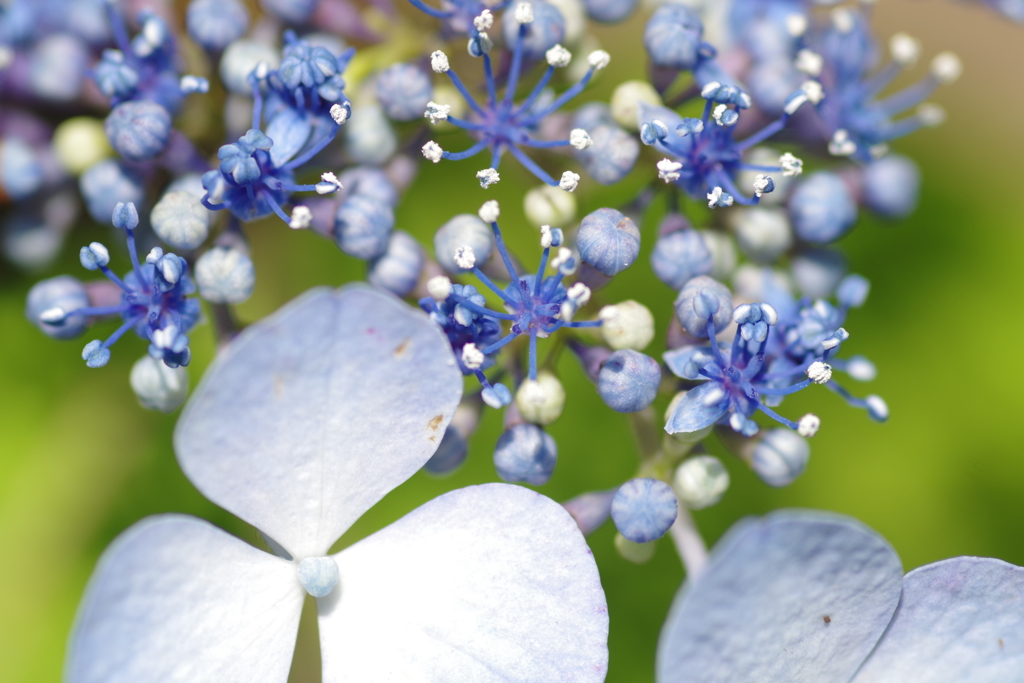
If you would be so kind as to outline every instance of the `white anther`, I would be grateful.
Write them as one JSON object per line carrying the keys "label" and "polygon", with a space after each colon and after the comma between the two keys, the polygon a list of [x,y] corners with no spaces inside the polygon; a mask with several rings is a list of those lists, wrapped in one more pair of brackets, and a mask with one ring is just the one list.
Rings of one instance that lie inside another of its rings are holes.
{"label": "white anther", "polygon": [[673,182],[679,178],[682,164],[671,160],[666,157],[657,163],[658,174],[659,178],[663,180],[667,183]]}
{"label": "white anther", "polygon": [[962,72],[962,64],[958,56],[951,52],[942,52],[934,57],[931,63],[931,73],[940,83],[947,84],[951,83],[958,79]]}
{"label": "white anther", "polygon": [[560,247],[557,255],[550,262],[551,267],[556,270],[560,269],[563,265],[573,258],[573,253],[571,249],[564,247]]}
{"label": "white anther", "polygon": [[721,82],[713,81],[706,84],[703,88],[701,92],[701,98],[707,99],[713,95],[722,87]]}
{"label": "white anther", "polygon": [[802,160],[787,152],[782,155],[779,160],[779,164],[783,171],[783,175],[786,177],[799,176],[802,172],[803,164]]}
{"label": "white anther", "polygon": [[819,361],[815,361],[810,364],[806,371],[808,378],[816,384],[826,384],[832,377],[832,367],[826,363]]}
{"label": "white anther", "polygon": [[944,122],[946,117],[945,110],[939,105],[932,103],[922,103],[917,110],[917,115],[923,125],[930,127],[938,126]]}
{"label": "white anther", "polygon": [[462,362],[468,369],[473,370],[478,369],[483,365],[485,358],[484,354],[478,350],[475,343],[468,343],[463,346],[462,357]]}
{"label": "white anther", "polygon": [[573,192],[578,187],[578,183],[580,179],[580,175],[570,171],[565,171],[562,175],[559,183],[559,187],[566,192]]}
{"label": "white anther", "polygon": [[755,196],[759,198],[762,197],[766,190],[774,183],[770,176],[766,176],[762,174],[757,174],[753,182],[753,188]]}
{"label": "white anther", "polygon": [[800,37],[805,33],[808,27],[808,20],[806,16],[802,14],[795,13],[787,16],[785,22],[787,31],[791,37]]}
{"label": "white anther", "polygon": [[851,32],[855,25],[855,16],[848,8],[837,8],[832,13],[832,22],[837,31],[844,34]]}
{"label": "white anther", "polygon": [[66,311],[60,307],[54,307],[42,312],[39,316],[39,320],[44,323],[55,324],[64,321],[67,316]]}
{"label": "white anther", "polygon": [[500,210],[498,202],[495,200],[489,200],[484,202],[478,212],[479,217],[486,223],[492,223],[496,222],[500,214]]}
{"label": "white anther", "polygon": [[884,399],[877,395],[870,395],[865,398],[865,402],[870,413],[878,420],[886,420],[889,416],[889,409]]}
{"label": "white anther", "polygon": [[610,61],[610,54],[603,50],[597,50],[592,52],[588,56],[588,63],[594,70],[601,70],[607,67]]}
{"label": "white anther", "polygon": [[487,31],[493,26],[494,20],[493,14],[487,9],[483,9],[479,16],[474,18],[473,23],[477,31]]}
{"label": "white anther", "polygon": [[293,229],[305,229],[309,228],[313,217],[310,209],[306,206],[298,205],[293,208],[289,224],[289,227]]}
{"label": "white anther", "polygon": [[423,156],[434,163],[438,163],[443,157],[443,150],[435,141],[429,141],[423,145],[422,150]]}
{"label": "white anther", "polygon": [[466,245],[457,248],[454,255],[454,260],[459,268],[467,270],[472,269],[475,265],[476,259],[472,247]]}
{"label": "white anther", "polygon": [[795,62],[795,68],[799,71],[808,75],[816,77],[821,74],[824,63],[823,57],[809,49],[802,49],[797,54]]}
{"label": "white anther", "polygon": [[148,264],[155,264],[159,259],[163,257],[164,253],[162,247],[153,247],[146,257],[145,262]]}
{"label": "white anther", "polygon": [[778,314],[776,309],[768,303],[761,303],[760,305],[762,316],[762,320],[769,326],[773,326],[777,324],[778,320]]}
{"label": "white anther", "polygon": [[837,129],[828,145],[828,152],[834,156],[850,156],[856,152],[857,146],[855,142],[849,138],[848,132],[844,129]]}
{"label": "white anther", "polygon": [[592,145],[592,140],[588,133],[583,129],[577,128],[570,131],[570,145],[578,150],[584,150]]}
{"label": "white anther", "polygon": [[471,56],[479,56],[478,53],[489,54],[493,48],[493,42],[486,31],[480,31],[476,38],[471,38],[468,40],[467,49]]}
{"label": "white anther", "polygon": [[568,50],[559,44],[557,44],[546,51],[546,59],[549,65],[555,67],[565,67],[570,63],[572,55]]}
{"label": "white anther", "polygon": [[921,47],[919,42],[907,34],[901,32],[893,35],[890,40],[889,46],[892,57],[895,62],[900,65],[906,67],[912,66],[916,62],[920,55]]}
{"label": "white anther", "polygon": [[15,53],[13,49],[5,45],[0,45],[0,72],[13,64],[15,57]]}
{"label": "white anther", "polygon": [[832,349],[838,346],[841,342],[837,339],[833,338],[829,338],[822,342],[822,348],[827,351]]}
{"label": "white anther", "polygon": [[349,117],[349,108],[336,103],[337,104],[332,105],[329,111],[331,118],[339,125],[345,124]]}
{"label": "white anther", "polygon": [[727,111],[728,107],[724,104],[719,104],[713,109],[712,116],[718,125],[722,126],[726,125],[722,120],[722,115]]}
{"label": "white anther", "polygon": [[825,94],[820,82],[813,80],[807,80],[802,83],[800,88],[806,96],[810,103],[816,105],[824,99]]}
{"label": "white anther", "polygon": [[733,205],[734,198],[723,192],[723,188],[717,186],[709,193],[707,193],[708,204],[709,208],[714,208],[717,206],[725,207]]}
{"label": "white anther", "polygon": [[428,104],[424,114],[424,117],[429,119],[431,123],[436,125],[439,121],[447,120],[451,110],[451,105],[445,105],[430,101]]}
{"label": "white anther", "polygon": [[172,324],[160,329],[153,331],[151,335],[151,339],[154,345],[158,348],[166,349],[170,348],[177,338],[179,333],[177,326]]}
{"label": "white anther", "polygon": [[494,168],[488,168],[477,172],[476,177],[480,181],[481,187],[485,189],[500,181],[500,175]]}
{"label": "white anther", "polygon": [[336,188],[341,189],[342,185],[335,174],[332,172],[324,172],[321,176],[322,182],[330,184],[336,186]]}
{"label": "white anther", "polygon": [[855,380],[865,382],[874,380],[877,375],[877,370],[874,364],[870,361],[862,357],[856,356],[848,360],[846,368],[846,373]]}
{"label": "white anther", "polygon": [[257,80],[262,80],[266,78],[270,70],[269,63],[263,61],[258,62],[253,71],[253,74]]}
{"label": "white anther", "polygon": [[179,88],[184,93],[205,93],[209,91],[209,80],[192,75],[183,75],[179,82]]}
{"label": "white anther", "polygon": [[551,225],[542,225],[540,228],[541,234],[540,243],[542,248],[546,249],[551,247],[553,239]]}
{"label": "white anther", "polygon": [[444,301],[451,295],[452,289],[452,283],[450,279],[442,274],[429,279],[426,284],[427,290],[431,297],[438,301]]}
{"label": "white anther", "polygon": [[517,23],[522,24],[528,24],[534,22],[534,16],[532,4],[527,2],[522,2],[517,5],[515,9],[514,16]]}
{"label": "white anther", "polygon": [[565,322],[570,322],[575,314],[576,308],[571,301],[567,300],[562,302],[559,312],[559,318]]}
{"label": "white anther", "polygon": [[431,67],[434,72],[439,73],[444,73],[450,70],[449,60],[444,52],[438,50],[432,53],[430,58],[431,60]]}
{"label": "white anther", "polygon": [[798,423],[797,433],[801,436],[807,438],[813,437],[817,432],[820,427],[820,419],[814,414],[808,413],[801,418]]}
{"label": "white anther", "polygon": [[581,307],[587,304],[591,297],[591,289],[581,282],[576,282],[567,290],[567,298],[572,301],[578,306]]}

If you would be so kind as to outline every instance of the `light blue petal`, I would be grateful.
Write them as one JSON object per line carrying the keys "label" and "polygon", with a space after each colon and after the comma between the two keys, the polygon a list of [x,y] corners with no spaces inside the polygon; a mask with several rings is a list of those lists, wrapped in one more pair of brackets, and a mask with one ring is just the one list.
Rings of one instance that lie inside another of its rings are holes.
{"label": "light blue petal", "polygon": [[690,364],[694,361],[698,370],[715,359],[711,347],[705,346],[690,345],[668,351],[663,354],[663,359],[671,372],[681,378],[693,380],[702,380],[707,378],[693,372],[694,366]]}
{"label": "light blue petal", "polygon": [[657,683],[735,683],[739,682],[846,683],[880,638],[897,606],[902,584],[902,568],[898,556],[881,536],[851,518],[822,512],[793,510],[777,512],[760,519],[740,521],[717,545],[705,570],[693,581],[687,581],[676,597],[660,637],[657,659]]}
{"label": "light blue petal", "polygon": [[689,391],[678,403],[667,421],[665,429],[668,434],[697,431],[715,423],[726,414],[728,407],[728,398],[723,394],[722,400],[711,405],[706,404],[705,399],[716,392],[722,392],[722,387],[718,382],[708,381]]}
{"label": "light blue petal", "polygon": [[246,330],[220,353],[184,410],[175,434],[176,453],[186,475],[207,497],[272,537],[295,557],[321,556],[360,515],[422,467],[438,446],[462,394],[462,378],[447,340],[427,315],[394,297],[361,284],[335,291],[324,288],[311,291]]}
{"label": "light blue petal", "polygon": [[271,161],[276,167],[280,167],[297,154],[306,144],[309,139],[312,128],[311,119],[303,113],[288,107],[284,107],[272,118],[267,127],[266,135],[273,141],[273,146],[269,150]]}
{"label": "light blue petal", "polygon": [[[638,120],[637,124],[638,128],[645,122],[650,122],[656,119],[665,124],[669,132],[669,139],[676,141],[680,139],[675,132],[677,126],[683,123],[683,118],[678,114],[672,110],[665,107],[652,105],[645,102],[640,102],[638,108]],[[675,154],[669,150],[659,141],[652,146],[660,153],[674,158]]]}
{"label": "light blue petal", "polygon": [[1003,683],[1024,681],[1024,569],[996,559],[969,557],[957,557],[921,567],[906,575],[900,604],[887,631],[855,679],[855,683],[915,682],[920,683]]}

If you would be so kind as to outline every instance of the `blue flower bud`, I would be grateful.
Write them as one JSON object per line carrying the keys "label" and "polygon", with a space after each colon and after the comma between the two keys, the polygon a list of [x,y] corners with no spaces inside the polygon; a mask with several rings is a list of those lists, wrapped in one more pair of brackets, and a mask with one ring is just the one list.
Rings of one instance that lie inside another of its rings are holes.
{"label": "blue flower bud", "polygon": [[134,230],[138,225],[139,219],[137,210],[133,202],[118,202],[115,206],[112,212],[112,223],[115,228],[127,230]]}
{"label": "blue flower bud", "polygon": [[610,106],[602,102],[590,102],[580,106],[573,115],[573,128],[579,128],[590,132],[600,126],[613,126],[617,125],[612,115]]}
{"label": "blue flower bud", "polygon": [[872,210],[887,218],[904,218],[913,212],[917,204],[920,185],[920,173],[914,161],[899,155],[891,154],[866,166],[863,175],[863,194],[865,204]]}
{"label": "blue flower bud", "polygon": [[793,240],[792,232],[788,217],[782,208],[756,206],[739,208],[731,212],[727,219],[734,231],[741,250],[752,260],[759,263],[773,263],[792,246]]}
{"label": "blue flower bud", "polygon": [[123,53],[119,50],[112,50],[108,49],[103,52],[100,62],[94,68],[93,78],[102,93],[110,98],[126,99],[131,97],[138,85],[140,80],[139,73],[135,68],[128,64]]}
{"label": "blue flower bud", "polygon": [[424,469],[436,476],[442,476],[452,472],[462,465],[468,454],[468,440],[456,429],[449,425],[436,451],[424,465]]}
{"label": "blue flower bud", "polygon": [[855,224],[857,217],[857,207],[844,182],[835,174],[823,170],[810,175],[796,187],[790,200],[789,208],[794,232],[801,239],[808,242],[823,244],[834,242],[846,234]]}
{"label": "blue flower bud", "polygon": [[394,223],[394,215],[391,207],[361,195],[351,195],[338,208],[335,217],[335,239],[340,249],[349,255],[365,260],[369,260],[382,255],[387,249]]}
{"label": "blue flower bud", "polygon": [[134,364],[129,376],[130,384],[142,406],[148,409],[166,413],[172,412],[182,404],[187,396],[188,384],[188,372],[184,367],[172,368],[146,354]]}
{"label": "blue flower bud", "polygon": [[371,166],[358,166],[345,171],[337,178],[348,194],[359,194],[392,207],[398,203],[398,190],[384,171],[379,168]]}
{"label": "blue flower bud", "polygon": [[106,247],[100,243],[96,242],[92,242],[89,246],[83,246],[80,250],[80,261],[82,266],[88,270],[94,271],[109,264],[109,253]]}
{"label": "blue flower bud", "polygon": [[[534,21],[528,24],[523,42],[523,57],[528,60],[539,60],[544,58],[547,50],[562,42],[565,37],[565,22],[561,13],[554,5],[538,0],[532,0],[532,8]],[[506,44],[511,52],[517,39],[520,25],[515,18],[517,2],[512,2],[502,17],[503,34]]]}
{"label": "blue flower bud", "polygon": [[18,138],[12,137],[4,137],[0,142],[0,189],[12,199],[17,201],[25,198],[37,191],[43,184],[45,180],[45,173],[42,161],[39,156],[30,145]]}
{"label": "blue flower bud", "polygon": [[224,51],[220,61],[219,72],[223,84],[232,93],[251,97],[252,87],[248,80],[248,76],[260,63],[264,63],[271,69],[277,68],[281,61],[280,53],[271,45],[251,39],[242,38],[232,42]]}
{"label": "blue flower bud", "polygon": [[244,5],[237,0],[192,0],[187,9],[186,24],[189,35],[201,46],[212,51],[221,51],[232,42],[244,35],[249,21],[249,15]]}
{"label": "blue flower bud", "polygon": [[205,241],[208,236],[212,213],[202,205],[200,198],[188,192],[175,191],[166,193],[151,211],[150,218],[153,230],[159,238],[175,248],[187,250],[195,249]]}
{"label": "blue flower bud", "polygon": [[111,354],[110,350],[104,346],[100,340],[93,340],[84,347],[82,354],[82,359],[86,361],[87,367],[92,368],[104,367],[109,361]]}
{"label": "blue flower bud", "polygon": [[72,314],[76,310],[90,305],[84,285],[74,277],[62,275],[36,283],[30,290],[27,297],[25,314],[27,319],[35,325],[47,336],[57,339],[70,339],[78,336],[87,328],[89,320],[84,316]]}
{"label": "blue flower bud", "polygon": [[676,317],[690,335],[699,338],[708,338],[707,326],[709,318],[713,320],[716,331],[721,331],[731,322],[733,310],[731,293],[727,287],[707,276],[701,275],[689,280],[680,292],[675,302]]}
{"label": "blue flower bud", "polygon": [[641,411],[650,405],[656,397],[661,378],[660,366],[656,360],[642,353],[629,349],[615,351],[602,365],[598,377],[598,392],[606,404],[615,411],[624,413]]}
{"label": "blue flower bud", "polygon": [[670,486],[660,480],[648,478],[638,478],[628,481],[619,488],[612,502],[611,515],[617,529],[625,538],[636,543],[647,543],[663,536],[670,528],[678,513],[678,505],[675,494]]}
{"label": "blue flower bud", "polygon": [[483,265],[489,258],[494,245],[494,238],[490,227],[473,214],[460,214],[447,221],[436,233],[434,237],[435,259],[442,268],[450,273],[457,274],[466,271],[455,262],[455,253],[460,247],[467,246],[473,250],[478,268]]}
{"label": "blue flower bud", "polygon": [[409,295],[416,286],[425,261],[422,247],[412,236],[402,231],[394,231],[391,235],[385,253],[370,262],[367,279],[373,286],[387,290],[401,297]]}
{"label": "blue flower bud", "polygon": [[112,146],[121,156],[130,161],[138,162],[151,160],[163,152],[170,138],[171,128],[171,116],[165,108],[159,104],[143,100],[125,101],[115,107],[107,117],[104,124],[105,132]]}
{"label": "blue flower bud", "polygon": [[695,12],[682,4],[666,3],[658,8],[647,22],[644,33],[644,45],[651,60],[657,66],[686,70],[692,70],[699,61],[703,30],[702,22]]}
{"label": "blue flower bud", "polygon": [[810,454],[810,447],[806,439],[790,429],[778,428],[767,431],[754,448],[750,463],[753,470],[766,484],[775,487],[788,486],[806,469]]}
{"label": "blue flower bud", "polygon": [[510,390],[504,384],[496,383],[490,387],[486,387],[482,390],[481,395],[482,400],[489,406],[495,409],[499,409],[510,404],[512,400],[512,395]]}
{"label": "blue flower bud", "polygon": [[593,144],[582,150],[575,150],[574,155],[587,173],[597,182],[604,185],[612,185],[622,180],[633,168],[639,155],[640,147],[635,138],[617,125],[608,124],[585,128],[577,123],[577,126],[588,131]]}
{"label": "blue flower bud", "polygon": [[398,146],[398,140],[382,108],[374,103],[357,107],[348,123],[343,128],[346,149],[350,157],[357,163],[375,165],[383,164],[394,154]]}
{"label": "blue flower bud", "polygon": [[852,274],[845,277],[839,284],[836,291],[836,297],[840,304],[848,308],[856,308],[862,306],[868,296],[870,289],[870,284],[868,280],[862,276],[856,274]]}
{"label": "blue flower bud", "polygon": [[641,141],[646,145],[653,145],[667,137],[669,132],[665,123],[657,119],[651,121],[641,123],[640,132]]}
{"label": "blue flower bud", "polygon": [[662,235],[657,241],[651,254],[651,265],[657,277],[674,290],[679,290],[690,280],[699,275],[709,275],[713,269],[713,257],[699,232],[691,229],[685,229]]}
{"label": "blue flower bud", "polygon": [[260,5],[269,13],[291,24],[304,24],[311,18],[316,8],[318,0],[260,0]]}
{"label": "blue flower bud", "polygon": [[33,92],[42,99],[57,102],[70,102],[78,97],[85,79],[86,70],[92,61],[88,48],[81,39],[66,33],[54,33],[41,38],[35,43],[29,56],[29,83]]}
{"label": "blue flower bud", "polygon": [[813,298],[826,298],[830,297],[847,271],[847,263],[845,257],[837,250],[818,248],[820,249],[806,249],[791,259],[790,265],[793,276],[799,288],[804,295]]}
{"label": "blue flower bud", "polygon": [[195,263],[195,278],[201,297],[213,303],[223,303],[236,304],[249,299],[255,284],[254,265],[251,258],[242,248],[235,246],[215,246],[200,256]]}
{"label": "blue flower bud", "polygon": [[505,431],[498,440],[494,454],[494,462],[498,475],[505,481],[511,483],[527,483],[533,485],[543,485],[549,480],[557,460],[557,447],[553,438],[535,424],[523,423],[514,426]]}
{"label": "blue flower bud", "polygon": [[577,234],[577,247],[581,258],[606,276],[611,277],[628,268],[636,259],[640,249],[640,233],[633,221],[618,211],[608,208],[601,208],[584,217]]}
{"label": "blue flower bud", "polygon": [[584,7],[588,16],[596,21],[604,23],[616,23],[625,20],[635,9],[639,0],[583,0]]}
{"label": "blue flower bud", "polygon": [[433,97],[433,88],[431,80],[424,71],[412,64],[404,63],[396,63],[383,70],[377,77],[376,86],[377,98],[388,117],[396,121],[413,121],[423,118],[428,103]]}

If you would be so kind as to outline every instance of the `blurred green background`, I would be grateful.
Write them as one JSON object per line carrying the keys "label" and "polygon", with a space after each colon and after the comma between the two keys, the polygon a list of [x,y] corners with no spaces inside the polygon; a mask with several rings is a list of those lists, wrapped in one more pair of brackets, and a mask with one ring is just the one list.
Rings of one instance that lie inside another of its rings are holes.
{"label": "blurred green background", "polygon": [[[879,378],[869,387],[853,387],[885,396],[893,418],[879,426],[826,390],[810,390],[786,400],[785,415],[814,411],[823,419],[807,473],[788,489],[770,489],[733,457],[722,455],[734,482],[720,505],[694,514],[709,545],[740,517],[792,506],[833,510],[857,517],[890,539],[908,569],[953,555],[983,555],[1024,565],[1024,455],[1020,392],[1024,377],[1020,340],[1024,330],[1024,203],[1020,202],[1024,135],[1018,122],[1024,101],[1024,84],[1013,66],[1024,63],[1024,27],[1013,27],[975,5],[933,0],[886,0],[876,9],[876,31],[884,38],[901,29],[923,40],[926,59],[941,49],[953,49],[964,59],[966,76],[934,97],[950,113],[946,125],[914,135],[895,147],[920,162],[924,179],[921,208],[898,226],[864,218],[843,245],[853,269],[872,280],[869,305],[850,314],[846,352],[868,355],[879,367]],[[16,683],[59,680],[66,639],[79,598],[99,554],[116,535],[146,515],[170,511],[197,514],[254,543],[256,531],[204,499],[181,474],[170,446],[175,417],[139,409],[127,381],[129,367],[145,350],[135,337],[118,343],[107,368],[89,371],[79,357],[80,344],[48,340],[23,319],[24,294],[39,275],[25,276],[4,265],[0,285],[0,680]],[[608,596],[611,621],[609,682],[651,682],[657,635],[684,572],[667,538],[649,563],[638,567],[620,558],[612,548],[613,529],[608,524],[590,538]],[[584,491],[613,487],[633,474],[637,459],[626,419],[607,410],[569,355],[558,366],[569,397],[564,415],[549,429],[559,443],[559,465],[543,492],[561,502]],[[364,267],[312,233],[295,233],[269,221],[250,230],[258,277],[256,293],[239,311],[247,323],[264,316],[309,287],[360,279]],[[342,547],[380,528],[446,490],[496,479],[490,455],[501,428],[499,413],[488,410],[464,467],[446,480],[418,474],[363,517],[338,545]],[[475,212],[485,195],[451,179],[453,172],[468,175],[474,162],[422,169],[397,213],[397,226],[428,242],[433,231],[455,212]],[[635,297],[658,316],[659,335],[649,352],[661,352],[674,294],[654,278],[647,264],[654,226],[647,224],[642,259],[601,294],[606,301]],[[507,241],[527,264],[537,259],[536,233],[522,218],[522,194],[536,183],[511,162],[487,197],[500,199]],[[581,100],[607,98],[616,82],[643,76],[640,19],[597,33],[614,57],[610,68]],[[316,681],[319,676],[315,625],[307,608],[291,680]],[[81,272],[76,255],[79,244],[108,234],[77,230],[50,274]],[[579,188],[580,215],[628,195],[588,183]],[[210,329],[194,329],[193,387],[214,352]]]}

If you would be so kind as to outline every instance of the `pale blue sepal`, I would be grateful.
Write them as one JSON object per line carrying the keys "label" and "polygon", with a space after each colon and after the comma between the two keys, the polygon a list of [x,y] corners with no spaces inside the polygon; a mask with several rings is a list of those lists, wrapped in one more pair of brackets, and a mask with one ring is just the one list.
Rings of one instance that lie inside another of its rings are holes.
{"label": "pale blue sepal", "polygon": [[[687,392],[685,396],[679,401],[667,421],[665,429],[669,434],[694,432],[714,424],[725,415],[728,409],[728,397],[718,382],[709,381]],[[707,406],[706,399],[713,398],[716,392],[720,392],[722,396],[720,401]]]}

